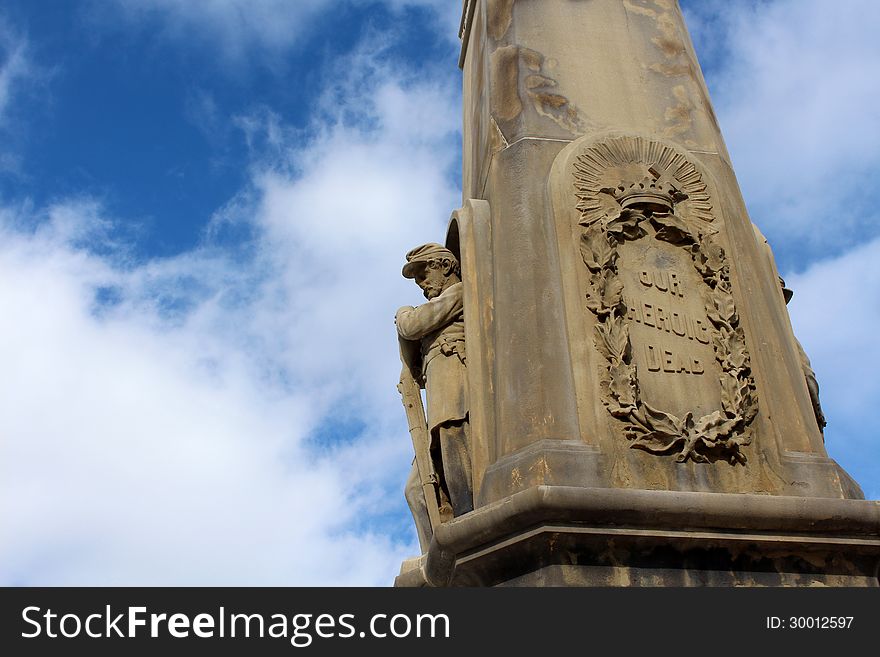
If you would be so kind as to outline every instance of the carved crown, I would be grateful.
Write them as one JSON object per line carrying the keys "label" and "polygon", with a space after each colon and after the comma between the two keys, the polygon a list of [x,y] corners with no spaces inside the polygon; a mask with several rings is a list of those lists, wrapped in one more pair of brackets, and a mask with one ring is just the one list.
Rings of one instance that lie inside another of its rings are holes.
{"label": "carved crown", "polygon": [[688,198],[687,194],[680,191],[669,178],[654,178],[650,176],[646,176],[640,180],[632,182],[622,182],[617,187],[601,189],[601,191],[611,194],[620,205],[624,209],[636,206],[646,206],[661,207],[671,211],[674,204]]}
{"label": "carved crown", "polygon": [[715,220],[712,201],[702,174],[690,160],[688,152],[680,151],[676,146],[645,137],[620,135],[608,137],[584,147],[574,162],[574,181],[580,215],[580,224],[586,226],[607,216],[613,210],[609,205],[632,207],[641,204],[668,211],[676,204],[675,212],[708,224]]}

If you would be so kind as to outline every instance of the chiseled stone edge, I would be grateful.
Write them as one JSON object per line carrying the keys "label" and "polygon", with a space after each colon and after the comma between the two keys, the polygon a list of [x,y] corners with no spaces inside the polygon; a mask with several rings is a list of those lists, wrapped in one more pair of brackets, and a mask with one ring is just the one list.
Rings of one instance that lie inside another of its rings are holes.
{"label": "chiseled stone edge", "polygon": [[437,528],[428,553],[421,558],[405,561],[396,586],[446,585],[452,580],[456,559],[489,547],[494,543],[527,533],[541,526],[574,523],[595,528],[688,532],[696,534],[707,531],[734,536],[747,529],[751,535],[763,534],[775,540],[789,539],[794,543],[806,538],[821,539],[829,543],[854,543],[876,549],[880,557],[880,501],[848,500],[743,494],[545,486],[536,486],[457,518]]}
{"label": "chiseled stone edge", "polygon": [[461,41],[461,51],[459,59],[459,68],[463,68],[474,18],[474,13],[476,8],[477,0],[464,0],[463,4],[461,21],[459,31],[459,37]]}

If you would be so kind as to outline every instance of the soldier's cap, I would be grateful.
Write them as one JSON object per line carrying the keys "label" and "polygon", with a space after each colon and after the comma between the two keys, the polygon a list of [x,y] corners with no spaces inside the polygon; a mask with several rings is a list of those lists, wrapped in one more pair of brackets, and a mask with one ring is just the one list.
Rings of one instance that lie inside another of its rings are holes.
{"label": "soldier's cap", "polygon": [[410,251],[406,254],[406,258],[407,262],[402,269],[402,273],[405,278],[414,279],[419,269],[423,267],[431,260],[444,258],[448,258],[457,263],[457,259],[451,251],[442,245],[434,243],[428,243],[415,248]]}
{"label": "soldier's cap", "polygon": [[787,288],[784,279],[781,277],[779,277],[779,282],[781,286],[785,302],[787,305],[793,297],[793,292],[791,289]]}

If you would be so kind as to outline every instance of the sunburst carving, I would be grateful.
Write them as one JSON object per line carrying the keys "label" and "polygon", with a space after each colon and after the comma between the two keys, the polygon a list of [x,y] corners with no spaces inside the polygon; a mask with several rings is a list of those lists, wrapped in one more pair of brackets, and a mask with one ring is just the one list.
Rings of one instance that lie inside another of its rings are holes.
{"label": "sunburst carving", "polygon": [[574,164],[576,193],[578,200],[577,208],[581,215],[580,224],[586,226],[620,211],[621,207],[611,191],[622,184],[631,185],[648,178],[672,184],[688,198],[676,205],[676,211],[683,216],[705,222],[712,222],[714,218],[709,192],[701,174],[685,155],[670,146],[639,136],[622,136],[610,138],[589,148],[578,156]]}

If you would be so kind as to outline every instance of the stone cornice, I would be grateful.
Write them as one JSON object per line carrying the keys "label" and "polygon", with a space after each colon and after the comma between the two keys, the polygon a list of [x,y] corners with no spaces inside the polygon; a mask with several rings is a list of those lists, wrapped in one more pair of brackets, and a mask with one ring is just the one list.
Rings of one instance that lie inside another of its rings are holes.
{"label": "stone cornice", "polygon": [[462,39],[470,21],[469,18],[469,11],[471,7],[474,3],[474,0],[462,0],[463,4],[462,13],[459,30],[459,38]]}
{"label": "stone cornice", "polygon": [[707,541],[713,545],[766,544],[774,550],[799,549],[808,546],[880,556],[880,501],[725,493],[554,486],[542,485],[518,492],[509,497],[458,517],[437,527],[428,552],[417,562],[419,567],[398,577],[397,586],[448,586],[458,563],[475,562],[500,545],[512,545],[535,533],[596,535],[619,541],[626,536],[654,537],[664,544],[674,540],[685,543]]}
{"label": "stone cornice", "polygon": [[462,43],[461,48],[461,52],[459,60],[459,67],[463,68],[465,58],[471,30],[475,10],[478,0],[463,0],[462,16],[459,31],[459,36]]}

